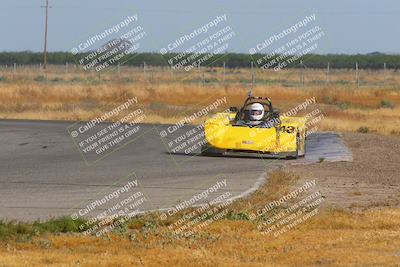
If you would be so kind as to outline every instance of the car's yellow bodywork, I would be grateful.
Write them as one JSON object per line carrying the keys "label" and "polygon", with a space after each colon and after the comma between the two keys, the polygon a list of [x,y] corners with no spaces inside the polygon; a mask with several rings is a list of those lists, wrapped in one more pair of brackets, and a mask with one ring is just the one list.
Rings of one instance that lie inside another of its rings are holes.
{"label": "car's yellow bodywork", "polygon": [[280,117],[280,123],[270,128],[263,128],[240,126],[233,124],[236,112],[229,112],[227,113],[218,113],[212,117],[207,119],[204,125],[205,137],[206,141],[210,147],[222,150],[233,151],[267,153],[278,154],[285,153],[292,154],[297,157],[305,155],[305,139],[306,133],[305,118],[301,117]]}

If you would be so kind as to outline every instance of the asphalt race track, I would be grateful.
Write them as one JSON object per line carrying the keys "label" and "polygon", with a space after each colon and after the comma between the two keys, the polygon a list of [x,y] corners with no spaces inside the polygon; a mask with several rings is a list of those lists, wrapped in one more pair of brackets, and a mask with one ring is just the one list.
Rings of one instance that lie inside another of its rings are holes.
{"label": "asphalt race track", "polygon": [[[188,200],[210,188],[215,188],[213,192],[209,191],[209,198],[223,194],[230,197],[244,196],[257,188],[265,179],[265,172],[284,164],[287,160],[271,158],[217,157],[201,157],[197,148],[190,151],[171,153],[169,144],[176,143],[176,138],[185,133],[195,132],[195,126],[183,126],[163,138],[160,136],[171,126],[163,125],[139,124],[140,130],[131,135],[128,144],[114,147],[101,157],[90,155],[86,158],[70,136],[72,122],[34,121],[2,120],[0,124],[0,219],[10,220],[14,219],[28,221],[66,215],[91,217],[124,202],[124,206],[138,202],[130,208],[140,211],[168,208]],[[306,158],[292,161],[305,162],[317,161],[321,156],[326,160],[338,161],[343,160],[351,160],[351,154],[344,145],[339,135],[334,133],[319,133],[308,136]],[[122,192],[117,190],[135,180],[138,184]],[[145,195],[145,201],[141,204],[137,200]],[[107,203],[100,202],[108,195]],[[195,204],[210,200],[202,199]],[[91,203],[97,203],[95,207],[90,206]],[[102,124],[103,129],[108,124]]]}

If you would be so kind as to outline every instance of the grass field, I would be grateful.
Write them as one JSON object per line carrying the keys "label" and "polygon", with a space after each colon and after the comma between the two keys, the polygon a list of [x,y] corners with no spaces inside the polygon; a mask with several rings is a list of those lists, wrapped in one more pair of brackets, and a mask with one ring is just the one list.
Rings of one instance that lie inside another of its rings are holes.
{"label": "grass field", "polygon": [[83,266],[321,266],[396,266],[398,262],[400,241],[400,214],[398,210],[386,210],[382,211],[358,213],[353,214],[340,211],[327,212],[284,235],[278,239],[262,236],[251,223],[244,221],[222,220],[209,227],[202,235],[195,238],[178,240],[168,237],[164,226],[158,227],[150,232],[145,228],[137,228],[130,237],[118,235],[113,235],[107,238],[81,237],[73,234],[51,235],[44,235],[33,238],[31,242],[10,242],[0,247],[0,265],[5,266],[35,266],[52,265]]}
{"label": "grass field", "polygon": [[[237,201],[228,207],[228,214],[189,238],[171,234],[169,226],[191,210],[183,211],[166,220],[162,220],[157,212],[129,220],[125,226],[103,237],[83,236],[76,223],[69,218],[56,219],[41,223],[0,222],[0,266],[248,266],[397,266],[400,258],[400,210],[392,205],[380,206],[370,203],[368,207],[344,209],[324,205],[317,214],[280,236],[262,235],[258,227],[264,218],[251,219],[251,215],[267,203],[280,197],[301,183],[304,178],[287,171],[279,170],[269,174],[268,183],[248,198]],[[144,110],[147,122],[174,123],[210,104],[219,98],[227,97],[227,106],[237,106],[241,104],[251,85],[251,73],[249,69],[232,69],[223,74],[221,69],[205,69],[191,73],[177,72],[156,68],[143,69],[135,68],[122,68],[120,75],[116,70],[99,75],[95,73],[84,73],[72,67],[66,73],[63,67],[52,66],[46,74],[33,67],[18,70],[16,75],[9,70],[0,71],[0,118],[14,119],[69,120],[89,120],[111,110],[131,98],[138,97],[138,106]],[[382,73],[377,71],[361,71],[360,87],[355,83],[353,70],[333,70],[327,83],[325,70],[306,70],[304,87],[299,81],[299,70],[291,69],[278,72],[256,70],[256,83],[253,89],[255,95],[268,96],[281,111],[286,111],[315,96],[316,102],[301,112],[300,116],[318,107],[325,116],[318,126],[318,130],[348,131],[400,136],[400,74],[395,71],[388,71],[383,79]],[[335,169],[345,169],[344,165],[336,165],[328,169],[324,162],[314,167],[326,173],[330,180],[342,181],[339,186],[328,184],[332,194],[345,191],[343,174]],[[374,165],[367,161],[358,162],[354,181],[365,181],[366,174],[375,175],[368,167],[380,172],[379,161],[374,160]],[[370,195],[383,185],[372,184],[368,191]],[[353,193],[349,198],[361,198],[362,192],[351,189]],[[385,150],[388,160],[395,157]],[[352,169],[355,163],[348,163],[347,168]],[[378,175],[374,179],[381,181],[382,177]],[[202,118],[193,122],[201,123]]]}
{"label": "grass field", "polygon": [[[257,223],[246,216],[248,209],[263,205],[286,192],[300,179],[292,173],[277,171],[272,173],[267,184],[248,199],[233,203],[227,216],[213,223],[198,233],[189,237],[181,237],[172,235],[167,226],[175,219],[160,220],[157,213],[131,220],[124,228],[101,238],[83,236],[74,232],[78,231],[71,219],[63,219],[33,224],[0,223],[0,266],[40,266],[44,265],[93,266],[255,266],[367,266],[371,265],[382,266],[394,266],[398,263],[400,240],[400,210],[391,208],[385,208],[377,210],[351,211],[325,208],[316,215],[287,232],[276,237],[272,235],[262,235],[257,228]],[[178,218],[189,211],[184,211],[175,216]]]}
{"label": "grass field", "polygon": [[[89,120],[110,110],[132,97],[138,97],[139,105],[145,112],[147,122],[173,123],[213,102],[220,97],[227,97],[228,105],[239,107],[251,86],[252,74],[250,69],[232,69],[223,74],[222,68],[202,69],[191,72],[180,72],[157,68],[123,68],[119,73],[115,70],[99,74],[81,71],[71,67],[66,74],[62,66],[51,66],[46,73],[41,73],[34,67],[19,69],[16,74],[4,69],[0,74],[0,117],[8,119],[73,120]],[[326,74],[324,70],[304,70],[305,84],[299,83],[299,70],[290,69],[276,72],[256,70],[254,72],[256,82],[253,88],[254,95],[268,96],[281,111],[289,110],[309,98],[316,97],[316,104],[309,107],[308,111],[319,107],[326,116],[318,126],[320,130],[355,131],[399,135],[400,111],[400,74],[396,71],[388,71],[384,74],[380,71],[362,71],[360,75],[360,87],[355,83],[355,70],[333,70],[329,77],[329,83],[326,82]]]}

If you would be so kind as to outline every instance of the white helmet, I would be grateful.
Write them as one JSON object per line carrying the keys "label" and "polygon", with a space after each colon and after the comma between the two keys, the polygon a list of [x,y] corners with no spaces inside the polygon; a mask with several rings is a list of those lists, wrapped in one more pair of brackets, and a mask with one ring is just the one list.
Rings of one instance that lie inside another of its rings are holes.
{"label": "white helmet", "polygon": [[253,103],[245,107],[246,120],[255,121],[260,121],[264,116],[264,108],[262,104],[258,103]]}

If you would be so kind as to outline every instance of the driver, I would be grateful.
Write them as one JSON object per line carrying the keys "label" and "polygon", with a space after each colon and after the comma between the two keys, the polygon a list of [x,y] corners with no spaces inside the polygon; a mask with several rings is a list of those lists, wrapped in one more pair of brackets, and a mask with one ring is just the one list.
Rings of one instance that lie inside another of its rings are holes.
{"label": "driver", "polygon": [[262,123],[262,120],[265,114],[264,107],[262,104],[258,103],[253,103],[245,107],[244,114],[244,123],[252,127],[257,126]]}

